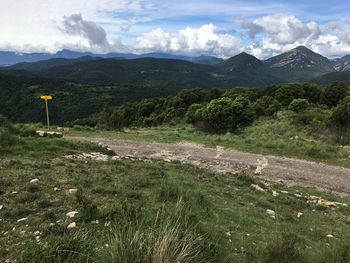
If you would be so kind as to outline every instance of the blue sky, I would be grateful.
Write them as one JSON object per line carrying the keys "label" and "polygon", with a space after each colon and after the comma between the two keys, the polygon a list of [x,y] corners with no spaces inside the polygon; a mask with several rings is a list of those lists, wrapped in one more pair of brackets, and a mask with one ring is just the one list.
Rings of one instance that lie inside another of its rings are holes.
{"label": "blue sky", "polygon": [[82,0],[78,1],[64,0],[0,0],[0,31],[3,35],[0,39],[0,49],[23,52],[42,51],[53,52],[65,48],[105,53],[110,52],[165,52],[190,55],[205,54],[226,57],[245,51],[262,58],[277,54],[299,45],[305,45],[329,57],[336,57],[350,53],[350,1],[335,0],[331,1],[301,0],[288,1],[264,0],[218,0],[214,1],[206,0],[199,1],[191,0]]}

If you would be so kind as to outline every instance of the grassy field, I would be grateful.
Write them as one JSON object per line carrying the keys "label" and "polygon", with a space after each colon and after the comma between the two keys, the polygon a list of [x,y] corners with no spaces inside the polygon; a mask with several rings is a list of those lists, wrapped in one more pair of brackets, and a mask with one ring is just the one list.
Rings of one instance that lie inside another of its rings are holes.
{"label": "grassy field", "polygon": [[203,144],[210,147],[214,147],[218,145],[247,152],[278,155],[281,156],[292,157],[320,162],[346,167],[350,168],[350,147],[341,147],[321,135],[316,137],[302,125],[295,125],[289,116],[281,116],[275,119],[261,119],[238,134],[213,135],[198,131],[190,125],[165,126],[146,128],[125,129],[123,132],[97,130],[81,127],[77,127],[69,132],[68,136],[97,136],[120,139],[126,139],[152,141],[175,143],[183,141],[188,141]]}
{"label": "grassy field", "polygon": [[[16,144],[2,148],[0,159],[0,221],[0,261],[10,259],[20,262],[177,262],[350,262],[350,208],[346,206],[327,207],[310,202],[310,194],[329,200],[350,204],[350,200],[304,188],[288,188],[279,184],[267,185],[247,175],[217,174],[188,165],[158,161],[127,159],[103,161],[65,159],[64,155],[93,152],[109,153],[104,149],[92,144],[78,144],[62,139],[36,138],[21,138]],[[170,136],[170,127],[154,129],[165,141],[176,141],[174,133]],[[186,127],[179,130],[184,137],[204,139]],[[147,139],[147,129],[137,133],[127,133],[126,138]],[[276,211],[275,219],[266,213],[267,209]],[[252,184],[260,185],[265,191],[253,190]],[[74,218],[67,217],[67,212],[78,211]],[[77,223],[75,228],[66,229],[73,222]],[[77,193],[69,193],[69,189],[77,189]],[[213,144],[219,137],[210,137]],[[32,178],[39,180],[31,183]]]}

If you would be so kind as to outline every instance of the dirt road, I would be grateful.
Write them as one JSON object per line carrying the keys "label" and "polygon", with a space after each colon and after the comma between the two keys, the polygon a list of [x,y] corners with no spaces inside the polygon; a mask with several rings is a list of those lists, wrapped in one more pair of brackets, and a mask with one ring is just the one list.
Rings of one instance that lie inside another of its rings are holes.
{"label": "dirt road", "polygon": [[111,148],[119,156],[128,156],[146,158],[153,158],[162,159],[168,161],[178,161],[191,164],[218,172],[236,172],[245,170],[269,180],[280,180],[289,185],[300,185],[309,186],[343,195],[350,196],[350,169],[338,167],[307,161],[268,155],[265,156],[257,154],[245,153],[220,147],[214,148],[207,148],[200,145],[189,143],[183,143],[173,144],[123,140],[117,140],[102,138],[80,138],[75,139],[100,143]]}

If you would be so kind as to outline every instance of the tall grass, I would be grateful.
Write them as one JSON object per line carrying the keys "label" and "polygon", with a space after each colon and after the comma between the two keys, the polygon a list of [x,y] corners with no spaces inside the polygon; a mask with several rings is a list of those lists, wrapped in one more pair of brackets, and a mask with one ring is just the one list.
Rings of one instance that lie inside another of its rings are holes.
{"label": "tall grass", "polygon": [[170,215],[165,215],[162,209],[158,211],[155,221],[150,225],[145,221],[130,223],[121,228],[114,230],[111,239],[111,247],[108,253],[104,255],[103,262],[122,262],[126,263],[143,262],[157,263],[186,262],[208,262],[200,256],[202,237],[194,234],[191,228],[188,227],[186,221],[186,212],[185,203],[180,199],[177,203],[175,209],[174,214]]}

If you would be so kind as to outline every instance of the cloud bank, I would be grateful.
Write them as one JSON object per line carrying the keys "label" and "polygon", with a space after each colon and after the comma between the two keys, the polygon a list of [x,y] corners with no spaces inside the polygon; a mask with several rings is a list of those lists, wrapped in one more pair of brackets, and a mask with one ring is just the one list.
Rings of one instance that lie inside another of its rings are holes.
{"label": "cloud bank", "polygon": [[[299,45],[304,45],[328,57],[339,57],[350,53],[350,20],[344,15],[332,16],[324,20],[325,14],[318,15],[325,8],[303,2],[295,0],[293,5],[272,0],[263,5],[254,0],[249,2],[241,0],[220,0],[214,1],[204,0],[200,3],[192,0],[180,0],[176,2],[169,2],[165,0],[86,0],[79,1],[62,0],[0,0],[0,50],[7,50],[23,52],[55,52],[64,48],[102,53],[111,52],[133,52],[137,53],[154,52],[166,52],[178,54],[195,55],[205,54],[226,58],[245,51],[263,59],[286,51]],[[340,9],[335,5],[327,4],[332,11],[340,15],[346,4]],[[303,10],[310,9],[307,14],[298,10],[298,2]],[[278,12],[282,10],[290,13]]]}

